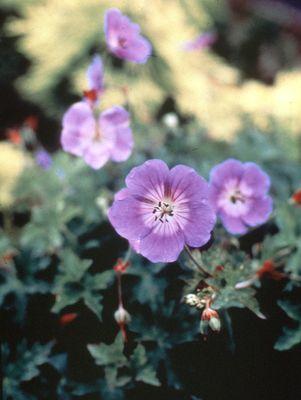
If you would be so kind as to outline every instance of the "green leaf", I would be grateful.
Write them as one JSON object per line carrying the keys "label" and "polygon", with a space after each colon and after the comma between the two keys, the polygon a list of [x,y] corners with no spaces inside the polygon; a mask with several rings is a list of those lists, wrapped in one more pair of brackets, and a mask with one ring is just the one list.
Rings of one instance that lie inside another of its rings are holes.
{"label": "green leaf", "polygon": [[301,343],[301,305],[294,305],[287,301],[279,301],[278,303],[282,309],[286,312],[289,317],[296,321],[296,325],[295,328],[290,328],[284,327],[281,335],[275,344],[274,348],[281,351],[288,350],[294,346]]}
{"label": "green leaf", "polygon": [[107,345],[103,343],[96,345],[89,344],[87,347],[90,353],[94,359],[97,365],[104,366],[115,366],[116,368],[127,365],[128,362],[126,358],[123,353],[124,345],[121,333],[119,333],[116,337],[115,341],[111,345]]}

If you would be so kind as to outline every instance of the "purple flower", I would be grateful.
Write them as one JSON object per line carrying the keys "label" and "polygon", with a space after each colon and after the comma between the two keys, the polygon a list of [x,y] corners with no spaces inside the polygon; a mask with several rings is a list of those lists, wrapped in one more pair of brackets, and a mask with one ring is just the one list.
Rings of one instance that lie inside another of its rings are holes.
{"label": "purple flower", "polygon": [[210,199],[220,217],[223,224],[227,231],[233,234],[242,234],[247,232],[248,228],[256,226],[266,222],[272,210],[272,200],[268,193],[270,185],[270,180],[268,175],[262,171],[260,167],[254,163],[249,162],[243,163],[234,159],[228,159],[212,169],[210,175]]}
{"label": "purple flower", "polygon": [[52,158],[48,152],[42,149],[41,149],[37,151],[35,155],[35,159],[37,164],[38,165],[42,168],[46,170],[50,168],[52,164]]}
{"label": "purple flower", "polygon": [[64,151],[82,157],[88,165],[95,169],[99,169],[110,159],[116,162],[124,161],[130,156],[133,146],[132,132],[129,123],[129,113],[122,107],[118,106],[114,106],[102,112],[98,118],[95,117],[91,108],[86,102],[82,101],[74,104],[68,109],[63,118],[63,128],[61,138],[61,143]]}
{"label": "purple flower", "polygon": [[130,19],[122,14],[118,9],[110,9],[106,11],[104,19],[104,27],[106,42],[110,52],[119,58],[138,63],[145,63],[151,54],[152,47],[148,40],[140,35],[140,29],[139,25],[132,23]]}
{"label": "purple flower", "polygon": [[104,75],[103,64],[100,56],[95,54],[87,70],[87,74],[88,86],[89,90],[94,90],[97,92],[102,92],[104,88]]}
{"label": "purple flower", "polygon": [[125,179],[127,187],[118,193],[108,213],[109,220],[120,235],[127,239],[135,250],[153,262],[171,262],[176,261],[185,244],[192,247],[200,247],[208,242],[216,219],[215,214],[209,203],[209,187],[206,181],[191,168],[183,165],[179,165],[169,170],[166,164],[160,160],[149,160],[140,166],[133,168]]}
{"label": "purple flower", "polygon": [[192,40],[187,42],[184,44],[183,49],[187,51],[202,50],[211,46],[215,43],[217,39],[217,35],[214,33],[210,32],[206,32],[201,34]]}

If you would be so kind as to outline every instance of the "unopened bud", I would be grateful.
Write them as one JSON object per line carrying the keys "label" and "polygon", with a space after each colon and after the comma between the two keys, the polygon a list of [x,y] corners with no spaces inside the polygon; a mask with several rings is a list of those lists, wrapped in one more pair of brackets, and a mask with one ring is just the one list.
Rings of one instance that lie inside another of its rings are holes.
{"label": "unopened bud", "polygon": [[189,294],[184,297],[184,299],[185,303],[190,306],[194,307],[198,305],[199,301],[200,301],[197,295],[193,294]]}
{"label": "unopened bud", "polygon": [[114,268],[115,272],[120,273],[125,273],[130,264],[127,260],[127,262],[124,262],[122,259],[118,259],[117,262],[113,268]]}
{"label": "unopened bud", "polygon": [[301,205],[301,189],[297,190],[291,197],[290,202],[296,205]]}
{"label": "unopened bud", "polygon": [[219,317],[218,318],[214,317],[209,320],[209,325],[211,329],[215,332],[219,332],[221,328],[221,323]]}
{"label": "unopened bud", "polygon": [[200,330],[203,335],[207,335],[208,333],[209,328],[211,328],[211,330],[215,332],[219,332],[221,328],[221,324],[219,315],[217,311],[212,309],[208,306],[203,312],[201,316],[201,319]]}
{"label": "unopened bud", "polygon": [[116,321],[119,325],[125,325],[131,322],[131,318],[130,314],[126,311],[122,305],[119,305],[119,308],[115,311],[114,316],[114,317]]}

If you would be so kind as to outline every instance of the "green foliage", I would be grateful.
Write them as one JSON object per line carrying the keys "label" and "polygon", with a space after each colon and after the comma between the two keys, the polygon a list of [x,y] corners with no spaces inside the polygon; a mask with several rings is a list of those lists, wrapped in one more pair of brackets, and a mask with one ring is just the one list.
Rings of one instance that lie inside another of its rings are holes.
{"label": "green foliage", "polygon": [[114,277],[113,271],[107,271],[93,275],[87,273],[92,261],[87,260],[82,260],[69,250],[65,250],[61,255],[62,263],[59,267],[59,272],[56,277],[52,291],[55,296],[56,301],[51,311],[58,313],[64,308],[77,302],[82,299],[89,309],[97,315],[97,316],[101,321],[102,306],[101,301],[103,296],[98,292],[101,290],[107,289],[113,281]]}
{"label": "green foliage", "polygon": [[39,367],[44,364],[49,362],[49,356],[54,343],[50,343],[43,345],[36,342],[30,349],[25,341],[23,341],[17,346],[14,360],[12,357],[7,345],[4,345],[3,350],[3,394],[5,400],[14,399],[23,400],[28,399],[33,400],[37,399],[37,397],[23,391],[22,387],[20,385],[24,382],[29,381],[38,376],[40,373]]}
{"label": "green foliage", "polygon": [[287,350],[300,343],[301,341],[301,309],[300,305],[294,305],[287,301],[279,301],[280,307],[286,312],[289,317],[293,319],[295,323],[295,327],[291,328],[285,327],[283,330],[282,336],[279,338],[275,345],[275,349],[282,351]]}

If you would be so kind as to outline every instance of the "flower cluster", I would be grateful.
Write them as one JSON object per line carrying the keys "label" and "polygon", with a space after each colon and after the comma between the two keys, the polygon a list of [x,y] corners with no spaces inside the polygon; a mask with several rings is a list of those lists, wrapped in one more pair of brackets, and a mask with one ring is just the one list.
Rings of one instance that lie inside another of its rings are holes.
{"label": "flower cluster", "polygon": [[180,164],[170,170],[162,160],[149,160],[142,165],[133,169],[126,178],[126,187],[116,194],[113,204],[108,213],[109,219],[118,233],[127,239],[135,250],[153,262],[175,262],[186,244],[191,247],[200,247],[206,244],[209,240],[216,221],[216,215],[220,216],[222,222],[227,230],[231,233],[246,233],[248,228],[264,223],[268,218],[272,210],[272,200],[267,194],[270,183],[268,176],[254,163],[244,163],[230,159],[218,165],[211,171],[209,184],[191,168]]}
{"label": "flower cluster", "polygon": [[[110,160],[117,162],[125,161],[130,156],[134,144],[130,124],[130,117],[128,111],[121,106],[117,105],[105,110],[100,115],[96,107],[105,89],[104,80],[104,69],[101,57],[95,54],[87,70],[88,89],[84,91],[83,100],[72,105],[63,116],[61,142],[64,151],[83,158],[88,165],[95,169],[99,169]],[[109,52],[120,58],[138,63],[145,63],[151,54],[151,45],[145,38],[140,35],[140,29],[138,25],[133,23],[117,9],[111,9],[106,12],[104,20],[104,27],[107,47]]]}

